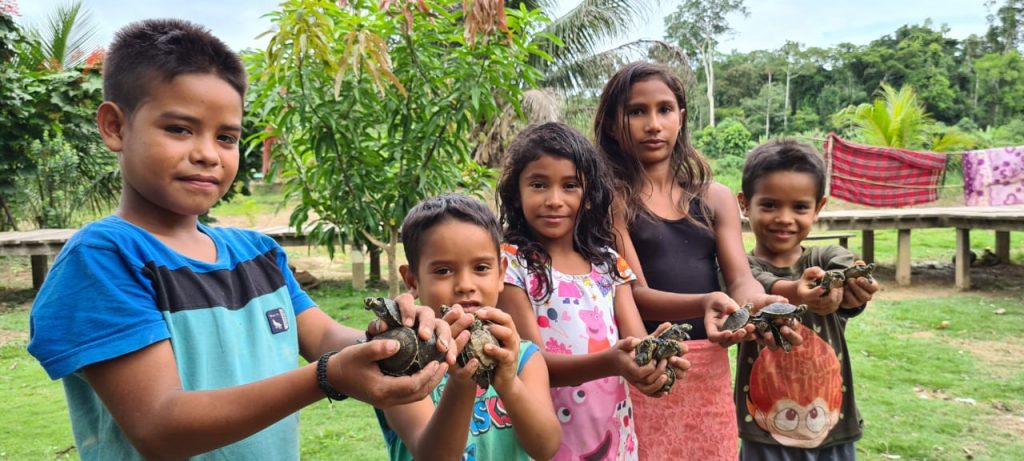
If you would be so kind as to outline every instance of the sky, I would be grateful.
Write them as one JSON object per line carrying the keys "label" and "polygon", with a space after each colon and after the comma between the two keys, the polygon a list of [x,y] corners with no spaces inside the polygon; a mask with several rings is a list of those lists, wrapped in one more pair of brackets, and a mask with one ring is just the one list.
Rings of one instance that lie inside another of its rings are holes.
{"label": "sky", "polygon": [[[749,16],[732,15],[728,18],[736,33],[720,41],[719,51],[726,52],[733,50],[744,52],[760,49],[776,49],[790,39],[811,46],[826,47],[845,42],[863,45],[906,24],[920,24],[930,17],[936,28],[943,24],[949,25],[951,37],[961,39],[973,33],[981,35],[987,30],[986,11],[983,0],[831,0],[746,0]],[[234,49],[263,48],[269,37],[256,38],[271,27],[270,19],[261,17],[276,7],[279,0],[177,0],[171,1],[83,0],[98,31],[95,41],[97,46],[106,46],[117,29],[133,21],[147,18],[176,17],[190,20],[204,25]],[[615,45],[638,39],[662,39],[664,34],[663,18],[675,10],[680,0],[649,0],[656,5],[649,17],[628,34],[608,44]],[[23,25],[44,25],[48,13],[69,0],[17,0],[21,16],[16,19]],[[561,12],[578,5],[580,0],[558,0]]]}

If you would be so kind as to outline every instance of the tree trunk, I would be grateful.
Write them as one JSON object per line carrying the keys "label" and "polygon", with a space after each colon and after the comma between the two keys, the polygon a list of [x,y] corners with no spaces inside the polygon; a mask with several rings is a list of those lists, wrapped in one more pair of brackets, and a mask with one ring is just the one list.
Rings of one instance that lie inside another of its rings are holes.
{"label": "tree trunk", "polygon": [[381,249],[374,245],[368,245],[368,250],[370,262],[369,271],[369,282],[372,284],[381,282]]}
{"label": "tree trunk", "polygon": [[710,126],[714,127],[716,122],[715,115],[714,86],[714,72],[712,58],[713,49],[708,44],[703,54],[704,59],[705,72],[707,83],[707,95],[709,106],[709,122]]}
{"label": "tree trunk", "polygon": [[784,110],[784,132],[788,132],[788,116],[790,112],[790,87],[791,77],[790,64],[787,62],[786,81],[785,93]]}
{"label": "tree trunk", "polygon": [[0,226],[0,230],[9,230],[18,231],[17,223],[14,218],[3,194],[0,192],[0,206],[4,213],[4,222]]}
{"label": "tree trunk", "polygon": [[399,285],[398,268],[396,255],[399,229],[395,226],[390,226],[390,238],[388,244],[385,249],[389,266],[388,292],[391,299],[395,298],[399,293]]}
{"label": "tree trunk", "polygon": [[770,71],[768,74],[768,91],[766,105],[765,133],[766,139],[770,134],[770,114],[771,102],[772,80],[772,74]]}

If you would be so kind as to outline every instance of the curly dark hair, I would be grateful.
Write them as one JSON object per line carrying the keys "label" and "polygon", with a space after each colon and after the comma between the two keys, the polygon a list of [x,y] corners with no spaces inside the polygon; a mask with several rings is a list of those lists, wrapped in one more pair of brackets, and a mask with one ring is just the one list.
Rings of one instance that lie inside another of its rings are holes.
{"label": "curly dark hair", "polygon": [[583,186],[582,197],[573,228],[573,248],[594,266],[606,268],[612,276],[621,279],[613,253],[609,251],[615,244],[610,208],[612,203],[613,193],[606,171],[594,146],[579,132],[564,123],[549,122],[528,127],[517,135],[507,151],[504,168],[496,194],[505,242],[518,246],[517,259],[529,272],[537,277],[539,283],[528,294],[535,300],[543,302],[550,298],[553,291],[550,273],[551,258],[527,222],[521,204],[519,189],[520,178],[527,165],[545,155],[571,160],[575,165],[577,179]]}
{"label": "curly dark hair", "polygon": [[[625,66],[610,78],[603,89],[596,112],[594,123],[594,137],[602,156],[611,166],[611,171],[625,208],[627,224],[632,223],[639,213],[648,214],[640,194],[645,174],[641,161],[616,140],[615,133],[622,133],[625,143],[630,143],[626,106],[633,83],[655,79],[662,81],[674,94],[679,108],[685,109],[687,105],[684,87],[681,81],[666,65],[644,62],[635,62]],[[707,160],[690,145],[688,126],[684,115],[672,152],[670,166],[674,177],[684,193],[677,207],[687,214],[687,218],[702,226],[710,227],[713,214],[703,199],[712,180],[712,172]],[[697,220],[688,213],[689,205],[695,199],[702,210],[703,220]]]}

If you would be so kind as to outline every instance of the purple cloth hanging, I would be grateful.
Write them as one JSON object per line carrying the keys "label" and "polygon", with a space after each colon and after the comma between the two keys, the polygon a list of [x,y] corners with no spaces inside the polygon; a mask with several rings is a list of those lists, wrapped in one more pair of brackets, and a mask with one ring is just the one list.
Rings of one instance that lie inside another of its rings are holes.
{"label": "purple cloth hanging", "polygon": [[1024,146],[1015,146],[964,152],[962,160],[965,202],[969,206],[987,206],[1024,204]]}

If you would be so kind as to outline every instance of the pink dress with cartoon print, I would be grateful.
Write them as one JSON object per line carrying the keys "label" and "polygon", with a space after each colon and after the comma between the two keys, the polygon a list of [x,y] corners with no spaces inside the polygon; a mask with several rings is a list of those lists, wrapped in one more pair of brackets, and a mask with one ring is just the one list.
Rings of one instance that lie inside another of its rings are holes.
{"label": "pink dress with cartoon print", "polygon": [[[594,267],[590,274],[573,275],[551,270],[553,292],[545,302],[531,299],[543,342],[542,349],[550,353],[577,355],[599,352],[613,346],[619,339],[619,332],[615,321],[613,296],[616,286],[636,280],[635,276],[623,259],[609,249],[617,259],[617,269],[625,278],[615,278],[603,267]],[[562,443],[553,460],[637,460],[637,443],[633,420],[633,412],[627,384],[621,377],[608,377],[575,386],[552,388],[552,400],[562,428]],[[514,245],[502,244],[503,257],[509,261],[504,283],[519,287],[528,292],[538,282],[516,258],[517,250]]]}

